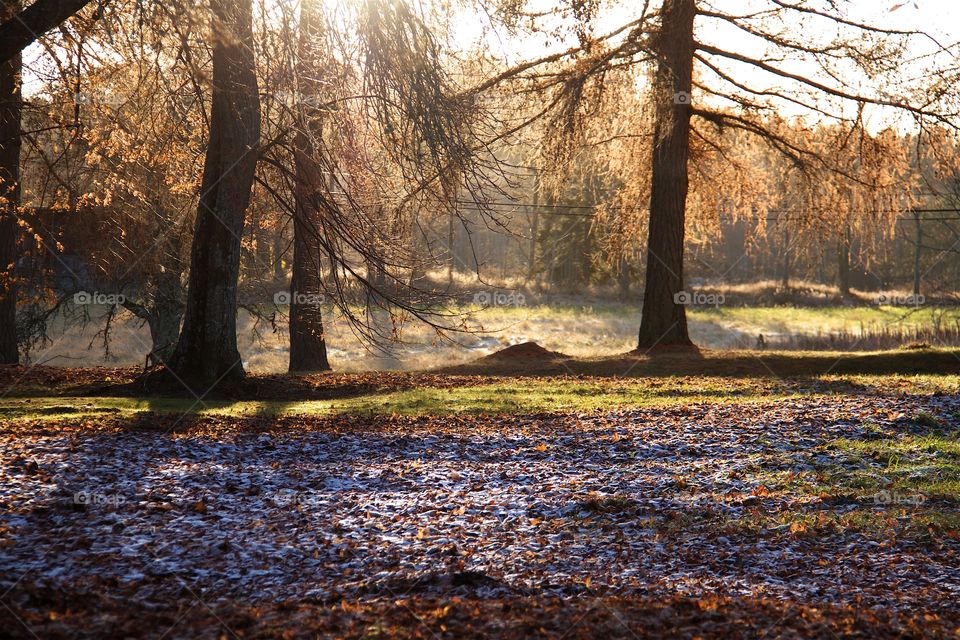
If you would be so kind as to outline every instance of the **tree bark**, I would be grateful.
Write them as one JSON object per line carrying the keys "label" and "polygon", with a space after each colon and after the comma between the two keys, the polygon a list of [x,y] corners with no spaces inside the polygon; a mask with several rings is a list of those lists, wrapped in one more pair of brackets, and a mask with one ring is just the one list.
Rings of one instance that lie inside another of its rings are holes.
{"label": "tree bark", "polygon": [[666,0],[661,11],[662,21],[661,30],[655,37],[654,46],[659,58],[654,87],[657,108],[654,137],[646,278],[638,348],[650,348],[660,345],[690,345],[684,306],[676,303],[676,296],[682,289],[686,199],[688,188],[689,127],[691,112],[690,97],[694,48],[693,27],[695,12],[695,0]]}
{"label": "tree bark", "polygon": [[302,91],[298,98],[298,130],[294,138],[295,180],[294,244],[293,267],[290,287],[291,299],[289,319],[290,343],[289,372],[325,371],[330,370],[327,353],[322,316],[322,286],[320,274],[320,229],[313,219],[318,213],[315,194],[326,185],[321,167],[315,160],[317,151],[310,134],[317,128],[322,136],[322,125],[308,115],[309,109],[305,102],[313,103],[320,85],[315,79],[317,72],[316,58],[313,51],[321,26],[314,0],[302,0],[298,51],[297,78]]}
{"label": "tree bark", "polygon": [[[16,324],[16,290],[14,277],[17,258],[17,241],[19,234],[16,210],[19,205],[20,185],[21,115],[21,57],[19,53],[0,65],[0,364],[18,364],[19,358]],[[20,4],[16,1],[4,0],[0,13],[5,18]]]}
{"label": "tree bark", "polygon": [[176,349],[170,361],[170,369],[182,380],[205,391],[219,382],[240,379],[244,374],[236,339],[237,292],[243,225],[256,167],[260,130],[260,108],[253,52],[251,0],[210,0],[213,29],[213,78],[210,132],[193,241],[185,318]]}

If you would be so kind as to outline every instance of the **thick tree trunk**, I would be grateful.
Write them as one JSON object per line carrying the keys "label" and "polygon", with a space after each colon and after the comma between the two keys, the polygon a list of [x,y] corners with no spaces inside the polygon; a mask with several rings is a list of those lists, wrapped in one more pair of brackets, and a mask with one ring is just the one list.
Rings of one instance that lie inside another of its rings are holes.
{"label": "thick tree trunk", "polygon": [[137,317],[146,321],[150,330],[151,338],[151,349],[146,358],[148,363],[166,365],[174,352],[184,313],[183,293],[181,283],[181,236],[177,233],[166,236],[163,248],[164,262],[150,278],[154,292],[148,307],[127,299],[122,305]]}
{"label": "thick tree trunk", "polygon": [[686,198],[688,187],[689,124],[691,113],[690,97],[694,46],[693,27],[695,12],[695,0],[665,0],[661,13],[662,21],[661,32],[655,36],[655,47],[659,57],[654,89],[657,108],[654,138],[646,278],[641,323],[638,339],[638,348],[650,348],[660,345],[691,345],[687,327],[685,308],[675,300],[683,285],[683,264]]}
{"label": "thick tree trunk", "polygon": [[[17,259],[17,239],[20,231],[17,222],[16,209],[19,204],[19,159],[21,147],[21,97],[20,90],[21,56],[17,54],[7,62],[0,64],[0,364],[17,364],[19,358],[16,328],[16,290],[14,278]],[[19,2],[6,0],[0,6],[0,18],[6,19],[10,13],[18,8]]]}
{"label": "thick tree trunk", "polygon": [[301,7],[298,76],[302,95],[298,96],[299,117],[298,131],[294,138],[295,176],[294,250],[289,321],[290,341],[289,372],[330,371],[327,354],[322,317],[322,285],[320,275],[320,227],[314,221],[317,211],[315,194],[327,184],[315,158],[317,150],[310,137],[316,123],[308,114],[307,97],[313,98],[319,89],[319,83],[311,80],[318,72],[313,47],[319,36],[320,24],[314,0],[302,0]]}
{"label": "thick tree trunk", "polygon": [[169,367],[180,378],[203,392],[220,381],[241,379],[244,374],[236,339],[237,289],[244,217],[249,201],[256,166],[260,131],[260,108],[253,53],[251,0],[210,0],[213,28],[213,78],[210,138],[207,150],[193,242],[185,319],[178,343]]}
{"label": "thick tree trunk", "polygon": [[294,220],[294,246],[293,269],[290,288],[292,294],[289,321],[290,341],[289,372],[325,371],[330,370],[327,354],[322,317],[322,293],[319,274],[319,248],[315,236],[317,232],[316,228],[300,220]]}

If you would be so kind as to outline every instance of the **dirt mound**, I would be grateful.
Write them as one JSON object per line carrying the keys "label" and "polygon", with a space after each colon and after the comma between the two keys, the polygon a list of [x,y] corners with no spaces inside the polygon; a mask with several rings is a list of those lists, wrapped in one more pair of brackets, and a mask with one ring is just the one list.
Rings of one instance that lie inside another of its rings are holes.
{"label": "dirt mound", "polygon": [[547,350],[535,342],[526,342],[511,346],[489,355],[481,359],[481,361],[496,362],[515,362],[546,361],[569,357],[564,354]]}

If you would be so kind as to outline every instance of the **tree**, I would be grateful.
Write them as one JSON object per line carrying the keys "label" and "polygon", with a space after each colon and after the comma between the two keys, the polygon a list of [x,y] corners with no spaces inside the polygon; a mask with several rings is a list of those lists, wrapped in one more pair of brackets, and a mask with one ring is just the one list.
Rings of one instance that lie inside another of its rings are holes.
{"label": "tree", "polygon": [[[21,57],[18,51],[0,64],[0,364],[17,364],[19,360],[17,333],[17,296],[15,284],[15,270],[17,259],[17,242],[19,231],[17,210],[20,196],[21,104],[20,86],[21,80]],[[0,7],[0,17],[5,19],[18,8],[19,2],[15,0],[4,0]]]}
{"label": "tree", "polygon": [[260,106],[253,51],[252,0],[210,0],[211,32],[213,39],[213,66],[209,136],[191,254],[187,302],[183,325],[176,348],[169,362],[169,368],[178,378],[193,386],[202,385],[203,391],[220,382],[241,379],[244,372],[236,341],[237,291],[243,226],[256,168],[260,139]]}
{"label": "tree", "polygon": [[692,77],[694,45],[693,32],[695,9],[694,0],[665,0],[661,13],[661,27],[651,38],[651,47],[657,59],[653,88],[654,122],[647,265],[642,316],[638,339],[638,348],[651,348],[661,344],[690,345],[684,306],[677,303],[676,298],[683,288],[683,263],[688,172]]}
{"label": "tree", "polygon": [[315,192],[327,188],[322,165],[314,161],[318,152],[312,136],[323,135],[323,122],[314,114],[317,110],[311,107],[322,99],[319,58],[315,51],[320,41],[320,15],[314,0],[301,0],[300,26],[296,80],[301,88],[296,94],[297,130],[293,140],[295,169],[293,232],[294,236],[293,268],[290,286],[290,311],[289,320],[290,342],[289,371],[324,371],[329,370],[322,315],[321,252],[319,237],[319,226],[311,221],[319,212],[313,205],[316,201]]}
{"label": "tree", "polygon": [[[296,354],[308,339],[318,348],[323,331],[315,289],[324,301],[324,307],[342,318],[358,338],[377,351],[388,351],[408,321],[419,320],[440,333],[465,330],[460,315],[446,306],[453,297],[431,288],[422,273],[442,260],[427,238],[432,223],[452,215],[463,221],[459,198],[473,196],[483,203],[483,190],[492,184],[482,162],[493,159],[475,128],[481,109],[452,81],[451,60],[434,33],[443,27],[402,1],[377,0],[333,9],[319,2],[301,8],[311,11],[296,29],[284,25],[262,44],[286,64],[262,74],[269,85],[264,102],[265,121],[264,152],[258,181],[294,224],[293,287],[305,295],[291,297],[291,302],[305,302],[301,308],[291,304],[291,370],[304,370]],[[281,24],[296,25],[295,12],[281,4]]]}
{"label": "tree", "polygon": [[[632,202],[633,207],[649,206],[648,264],[638,346],[689,344],[684,307],[677,302],[683,285],[683,254],[691,144],[699,144],[724,154],[723,132],[738,129],[758,138],[802,167],[824,169],[855,183],[857,179],[841,161],[767,126],[769,118],[788,107],[812,120],[832,122],[853,133],[863,129],[868,109],[908,116],[922,132],[933,123],[956,129],[958,113],[951,96],[957,69],[949,49],[923,33],[868,24],[846,17],[846,3],[766,0],[751,10],[736,14],[696,0],[663,0],[661,4],[640,3],[639,14],[606,34],[595,36],[590,25],[599,3],[571,1],[579,44],[563,51],[517,65],[479,84],[483,90],[519,81],[531,95],[546,96],[522,116],[530,121],[550,117],[562,125],[555,128],[574,140],[582,129],[581,122],[593,116],[611,76],[626,74],[649,94],[649,113],[637,118],[634,135],[643,135],[651,117],[654,144],[648,200]],[[720,24],[751,44],[734,50],[709,41]],[[529,21],[556,19],[526,9],[523,2],[505,6],[512,25],[520,15]],[[917,64],[923,64],[923,73],[909,73]],[[642,194],[644,190],[627,185],[628,192]],[[555,13],[568,12],[568,6],[560,6]],[[743,52],[754,50],[765,52],[755,56]]]}

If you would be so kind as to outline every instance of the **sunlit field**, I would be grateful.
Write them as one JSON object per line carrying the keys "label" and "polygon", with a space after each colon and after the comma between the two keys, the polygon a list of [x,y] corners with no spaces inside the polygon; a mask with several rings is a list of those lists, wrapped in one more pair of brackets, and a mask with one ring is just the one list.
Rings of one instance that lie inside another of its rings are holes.
{"label": "sunlit field", "polygon": [[[548,350],[575,356],[607,356],[635,349],[639,307],[634,304],[600,301],[590,304],[537,305],[482,308],[476,305],[460,308],[476,329],[470,333],[450,332],[448,340],[438,340],[432,329],[411,325],[402,335],[403,342],[391,345],[387,354],[358,340],[344,320],[329,312],[326,324],[331,365],[338,371],[395,370],[416,370],[465,362],[523,342],[536,342]],[[930,330],[939,327],[955,331],[960,320],[960,308],[865,306],[821,307],[717,307],[691,309],[688,314],[691,335],[697,344],[708,349],[757,349],[757,337],[762,334],[769,348],[777,348],[777,342],[799,336],[824,339],[821,349],[831,350],[830,334],[848,333],[855,339],[864,332]],[[32,362],[63,366],[141,366],[150,347],[149,330],[130,315],[117,320],[111,330],[109,354],[105,354],[101,340],[96,337],[103,325],[53,323],[50,332],[51,342],[39,346],[31,355]],[[255,320],[241,310],[238,325],[239,344],[245,367],[254,372],[277,373],[287,369],[287,331],[284,316],[276,331],[268,322]],[[932,341],[931,346],[956,346],[954,342]],[[851,350],[869,350],[869,345],[855,346]],[[90,316],[96,317],[105,310],[93,309]],[[832,350],[845,350],[835,345]]]}

